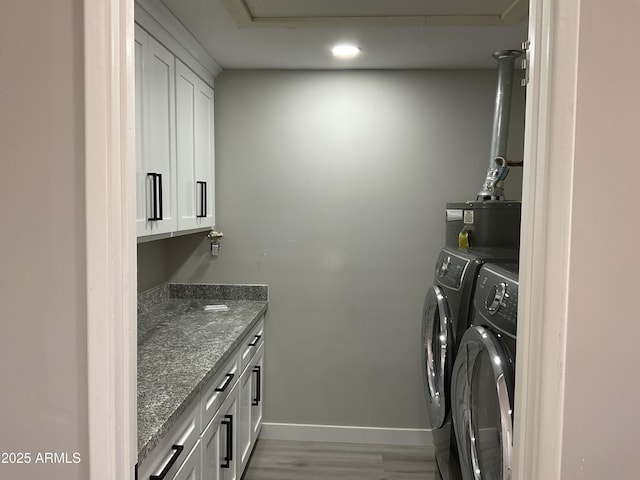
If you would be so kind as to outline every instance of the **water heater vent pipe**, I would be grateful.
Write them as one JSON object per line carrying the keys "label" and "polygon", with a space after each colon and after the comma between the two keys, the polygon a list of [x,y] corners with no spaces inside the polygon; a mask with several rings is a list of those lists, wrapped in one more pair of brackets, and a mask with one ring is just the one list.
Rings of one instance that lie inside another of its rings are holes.
{"label": "water heater vent pipe", "polygon": [[520,50],[502,50],[492,54],[498,61],[498,79],[495,103],[489,169],[484,183],[481,190],[477,196],[477,200],[504,200],[503,181],[508,173],[506,154],[511,103],[513,76],[515,60],[523,54]]}

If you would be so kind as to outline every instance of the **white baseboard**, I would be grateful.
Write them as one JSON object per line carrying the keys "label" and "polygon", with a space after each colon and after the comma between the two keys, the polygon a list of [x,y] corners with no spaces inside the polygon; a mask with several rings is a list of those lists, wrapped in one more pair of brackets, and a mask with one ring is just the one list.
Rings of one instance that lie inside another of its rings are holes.
{"label": "white baseboard", "polygon": [[419,446],[433,446],[431,430],[423,429],[390,428],[347,426],[275,423],[263,423],[261,438],[278,440],[331,442]]}

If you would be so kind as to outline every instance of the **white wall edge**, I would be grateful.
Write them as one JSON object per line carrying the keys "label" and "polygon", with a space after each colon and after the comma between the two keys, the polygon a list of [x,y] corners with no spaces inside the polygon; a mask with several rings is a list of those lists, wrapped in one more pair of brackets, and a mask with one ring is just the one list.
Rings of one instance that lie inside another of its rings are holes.
{"label": "white wall edge", "polygon": [[276,440],[325,442],[352,443],[390,445],[421,446],[433,446],[433,441],[431,430],[425,429],[394,428],[376,427],[323,425],[276,423],[263,423],[260,438]]}
{"label": "white wall edge", "polygon": [[91,480],[133,479],[137,454],[136,401],[136,278],[134,157],[134,57],[133,6],[129,0],[84,0],[84,67],[85,158],[87,314],[89,467]]}
{"label": "white wall edge", "polygon": [[214,78],[223,70],[220,66],[198,41],[162,3],[148,0],[135,0],[135,21],[195,72],[204,81],[212,87]]}
{"label": "white wall edge", "polygon": [[514,451],[513,480],[561,480],[563,420],[566,406],[564,396],[567,333],[566,329],[569,288],[573,178],[573,166],[575,159],[575,132],[578,34],[579,30],[579,1],[545,0],[530,0],[530,82],[528,86],[524,159],[526,170],[523,183],[522,241],[520,259],[520,300],[518,308],[518,360],[516,368]]}

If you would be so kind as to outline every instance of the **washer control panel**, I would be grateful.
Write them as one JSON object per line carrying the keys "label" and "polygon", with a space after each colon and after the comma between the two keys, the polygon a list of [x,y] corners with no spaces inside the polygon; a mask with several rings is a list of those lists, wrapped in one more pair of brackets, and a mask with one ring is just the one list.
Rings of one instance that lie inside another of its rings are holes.
{"label": "washer control panel", "polygon": [[515,335],[517,322],[518,294],[518,274],[497,265],[487,264],[481,268],[479,273],[474,296],[474,306],[476,313],[480,313],[488,322],[507,333]]}
{"label": "washer control panel", "polygon": [[489,314],[493,315],[497,313],[500,308],[506,305],[504,302],[509,296],[506,292],[507,288],[507,284],[503,282],[493,286],[489,289],[489,293],[486,299],[485,304],[489,312]]}

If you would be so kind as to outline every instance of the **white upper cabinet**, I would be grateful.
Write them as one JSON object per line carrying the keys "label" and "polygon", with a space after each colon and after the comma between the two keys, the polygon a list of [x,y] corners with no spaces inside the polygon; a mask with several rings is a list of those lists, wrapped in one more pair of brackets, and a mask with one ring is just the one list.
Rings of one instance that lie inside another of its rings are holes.
{"label": "white upper cabinet", "polygon": [[178,59],[176,65],[177,162],[178,194],[178,230],[186,230],[213,227],[215,223],[214,210],[214,107],[213,89]]}
{"label": "white upper cabinet", "polygon": [[169,233],[177,229],[176,203],[175,99],[175,57],[165,48],[142,29],[136,26],[136,133],[137,139],[136,143],[137,221],[137,236]]}
{"label": "white upper cabinet", "polygon": [[135,36],[136,152],[136,216],[138,237],[155,236],[163,237],[213,227],[215,223],[214,144],[214,91],[206,82],[145,30],[136,23]]}

